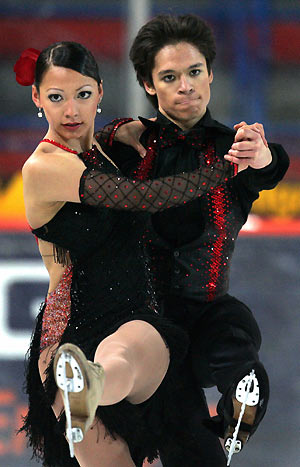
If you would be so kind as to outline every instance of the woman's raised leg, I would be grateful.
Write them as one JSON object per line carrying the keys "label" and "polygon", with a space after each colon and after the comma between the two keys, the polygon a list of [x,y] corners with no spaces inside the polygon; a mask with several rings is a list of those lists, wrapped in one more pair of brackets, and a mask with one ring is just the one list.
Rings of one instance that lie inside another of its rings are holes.
{"label": "woman's raised leg", "polygon": [[95,353],[94,361],[101,364],[104,370],[105,376],[104,386],[101,398],[100,405],[110,405],[118,402],[125,398],[130,402],[134,404],[138,404],[143,402],[149,398],[157,389],[163,380],[168,368],[170,359],[169,352],[165,342],[159,333],[152,325],[147,322],[139,320],[134,320],[123,324],[116,332],[109,336],[100,343]]}
{"label": "woman's raised leg", "polygon": [[[110,405],[125,399],[134,404],[138,404],[148,399],[157,389],[163,380],[169,365],[169,351],[164,340],[155,328],[145,321],[135,320],[123,324],[117,331],[99,343],[95,353],[94,362],[100,364],[104,370],[105,378],[103,391],[97,405]],[[127,445],[125,441],[119,437],[115,439],[107,435],[104,425],[97,418],[86,432],[82,441],[74,444],[75,455],[81,467],[116,467],[135,467]],[[39,366],[42,382],[45,378],[45,370],[58,346],[56,345],[42,351]],[[53,406],[53,410],[57,417],[61,414],[63,407],[63,399],[59,390]]]}
{"label": "woman's raised leg", "polygon": [[[95,419],[93,423],[86,433],[82,442],[74,444],[75,456],[81,467],[134,467],[135,465],[131,457],[127,443],[122,438],[117,435],[113,438],[106,433],[106,429],[99,419]],[[46,379],[45,371],[56,351],[58,344],[57,344],[42,350],[39,361],[39,369],[42,382]],[[64,409],[63,399],[59,390],[57,392],[56,397],[52,409],[58,418]]]}

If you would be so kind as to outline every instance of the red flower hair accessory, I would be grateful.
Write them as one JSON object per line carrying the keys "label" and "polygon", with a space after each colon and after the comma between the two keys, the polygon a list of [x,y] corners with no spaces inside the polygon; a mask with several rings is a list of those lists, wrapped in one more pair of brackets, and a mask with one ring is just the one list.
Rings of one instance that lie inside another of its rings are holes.
{"label": "red flower hair accessory", "polygon": [[31,85],[34,83],[36,63],[39,55],[40,55],[40,51],[32,48],[29,48],[22,52],[20,57],[16,63],[14,67],[14,71],[16,74],[16,80],[20,85],[27,86]]}

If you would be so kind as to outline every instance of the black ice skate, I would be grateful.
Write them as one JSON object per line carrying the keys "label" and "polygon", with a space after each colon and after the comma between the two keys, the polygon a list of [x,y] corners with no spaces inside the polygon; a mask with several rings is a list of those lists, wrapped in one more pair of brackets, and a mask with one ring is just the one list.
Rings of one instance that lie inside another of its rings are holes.
{"label": "black ice skate", "polygon": [[249,374],[244,377],[238,384],[236,388],[235,394],[232,398],[233,414],[225,433],[224,440],[224,446],[228,453],[227,466],[229,466],[233,454],[240,452],[244,445],[248,440],[256,418],[257,409],[260,399],[260,392],[258,380],[253,369]]}

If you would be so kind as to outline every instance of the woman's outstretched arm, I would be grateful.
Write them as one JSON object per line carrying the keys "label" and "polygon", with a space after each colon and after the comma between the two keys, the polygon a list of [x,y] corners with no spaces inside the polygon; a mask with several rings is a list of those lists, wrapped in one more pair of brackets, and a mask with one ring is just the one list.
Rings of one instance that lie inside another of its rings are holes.
{"label": "woman's outstretched arm", "polygon": [[25,190],[31,191],[40,201],[48,203],[62,201],[79,202],[94,206],[125,210],[154,212],[183,204],[205,194],[213,188],[221,184],[233,175],[233,165],[225,160],[216,162],[215,164],[207,165],[204,159],[201,167],[193,172],[185,172],[175,175],[158,178],[150,181],[137,181],[113,174],[109,174],[93,169],[87,168],[77,156],[51,153],[33,158],[26,163],[23,169],[23,173]]}

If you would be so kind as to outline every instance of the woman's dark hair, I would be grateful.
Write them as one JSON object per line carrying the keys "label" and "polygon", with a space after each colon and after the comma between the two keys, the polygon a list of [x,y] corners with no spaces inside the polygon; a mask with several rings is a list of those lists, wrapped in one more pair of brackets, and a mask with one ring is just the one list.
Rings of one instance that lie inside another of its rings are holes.
{"label": "woman's dark hair", "polygon": [[37,60],[35,72],[35,85],[38,91],[44,75],[51,65],[63,67],[71,69],[96,80],[99,85],[102,82],[99,74],[98,66],[92,53],[82,45],[75,42],[64,41],[52,44],[41,52]]}
{"label": "woman's dark hair", "polygon": [[[210,73],[212,63],[216,55],[216,48],[215,41],[212,30],[208,24],[196,15],[187,14],[178,16],[168,15],[160,15],[155,17],[144,25],[139,31],[132,45],[129,55],[135,69],[138,82],[143,87],[143,82],[145,81],[153,85],[152,72],[155,65],[155,58],[157,54],[164,46],[181,42],[186,42],[195,46],[205,57],[208,71]],[[146,92],[147,97],[155,108],[158,108],[158,103],[156,95],[152,96]]]}

